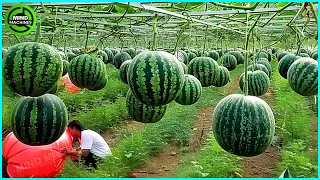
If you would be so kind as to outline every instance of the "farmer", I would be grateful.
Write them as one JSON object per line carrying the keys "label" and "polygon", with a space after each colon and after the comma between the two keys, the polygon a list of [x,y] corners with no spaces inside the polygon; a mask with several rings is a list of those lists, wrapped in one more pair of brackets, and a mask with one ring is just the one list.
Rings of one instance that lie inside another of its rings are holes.
{"label": "farmer", "polygon": [[112,154],[108,145],[101,135],[91,130],[87,130],[81,125],[80,121],[76,120],[72,120],[68,125],[67,127],[73,139],[80,139],[80,149],[72,150],[70,150],[66,148],[61,149],[61,152],[64,153],[69,156],[74,157],[72,158],[81,156],[84,165],[95,168],[96,169],[97,168],[97,164],[102,162],[101,161],[106,157],[112,155]]}

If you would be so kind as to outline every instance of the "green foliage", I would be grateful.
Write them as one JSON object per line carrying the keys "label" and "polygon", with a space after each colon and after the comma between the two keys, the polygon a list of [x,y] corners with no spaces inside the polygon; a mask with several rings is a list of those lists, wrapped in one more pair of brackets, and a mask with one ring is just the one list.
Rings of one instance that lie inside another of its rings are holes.
{"label": "green foliage", "polygon": [[282,161],[277,165],[277,169],[281,169],[288,168],[293,177],[317,177],[318,169],[316,163],[312,163],[309,156],[306,151],[307,151],[307,147],[305,141],[301,140],[295,140],[291,142],[286,146],[285,147],[281,153]]}
{"label": "green foliage", "polygon": [[277,121],[276,122],[278,129],[277,133],[283,138],[285,143],[294,139],[300,139],[308,141],[310,135],[311,123],[313,119],[312,116],[313,113],[309,106],[304,97],[297,94],[291,89],[286,79],[282,78],[276,68],[277,64],[275,60],[272,61],[273,71],[273,76],[274,80],[272,84],[273,89],[275,94],[275,104],[274,108]]}
{"label": "green foliage", "polygon": [[[113,156],[108,157],[104,163],[100,166],[101,172],[106,174],[98,177],[108,177],[109,175],[112,177],[125,177],[148,160],[151,155],[159,151],[164,147],[166,143],[170,142],[184,145],[190,138],[192,124],[197,114],[197,112],[194,106],[183,106],[172,103],[169,107],[167,112],[163,119],[156,123],[151,124],[147,124],[143,130],[139,132],[124,136],[123,140],[120,140],[116,147],[112,150]],[[93,122],[97,122],[101,120],[91,119],[100,116],[94,109],[91,115],[87,115],[86,117],[78,117],[78,119],[86,121],[85,127],[90,128],[87,126],[95,126],[93,128],[97,129]],[[62,177],[75,177],[71,173],[75,172],[67,169],[63,171]],[[125,107],[124,105],[119,105],[119,107],[114,107],[110,108],[106,107],[100,109],[114,109],[116,110],[122,106]],[[72,167],[78,171],[82,171],[76,167]],[[91,117],[90,122],[85,119]],[[116,118],[108,118],[111,120],[116,120]],[[87,172],[91,174],[96,172]],[[106,112],[106,114],[110,114],[110,112]],[[105,117],[101,119],[109,119]],[[91,176],[90,174],[85,176]],[[82,175],[77,177],[83,177]]]}
{"label": "green foliage", "polygon": [[84,126],[85,128],[96,131],[100,131],[115,125],[119,123],[125,119],[129,118],[127,110],[125,104],[126,106],[126,99],[122,97],[115,101],[114,103],[110,104],[103,104],[95,107],[90,111],[82,113],[80,113],[72,117],[72,119],[76,119],[80,121]]}
{"label": "green foliage", "polygon": [[286,79],[282,78],[277,70],[277,64],[275,60],[271,62],[273,69],[273,81],[272,86],[275,96],[275,101],[273,107],[276,119],[276,132],[277,134],[283,142],[284,149],[281,152],[281,161],[277,164],[276,169],[280,175],[287,167],[290,171],[292,177],[297,177],[301,176],[308,177],[317,177],[318,169],[317,162],[314,158],[310,149],[310,142],[312,138],[311,129],[312,125],[312,121],[316,120],[316,115],[312,111],[308,102],[304,97],[297,94],[291,89]]}
{"label": "green foliage", "polygon": [[223,150],[216,141],[211,133],[210,134],[207,140],[207,144],[198,152],[197,152],[196,156],[192,156],[186,157],[183,161],[182,165],[177,167],[175,177],[182,178],[201,178],[208,177],[213,178],[220,177],[218,178],[224,177],[222,178],[229,177],[241,177],[242,170],[241,172],[240,162],[241,158],[233,155]]}

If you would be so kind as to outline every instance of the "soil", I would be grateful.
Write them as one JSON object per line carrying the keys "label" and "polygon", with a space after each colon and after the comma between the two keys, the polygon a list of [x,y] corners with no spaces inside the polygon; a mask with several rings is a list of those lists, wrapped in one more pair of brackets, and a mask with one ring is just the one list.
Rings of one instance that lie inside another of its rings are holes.
{"label": "soil", "polygon": [[110,147],[112,147],[116,146],[116,144],[120,139],[122,134],[127,133],[132,133],[143,129],[144,125],[145,124],[141,123],[131,120],[125,120],[123,126],[118,128],[110,128],[102,132],[101,136],[104,137],[104,138]]}
{"label": "soil", "polygon": [[243,169],[243,177],[258,178],[272,178],[277,177],[277,174],[276,176],[273,168],[274,168],[278,158],[279,150],[277,147],[274,147],[270,146],[265,152],[257,156],[253,157],[244,157],[242,163],[244,168]]}
{"label": "soil", "polygon": [[[170,144],[167,145],[162,152],[156,154],[151,158],[150,162],[145,165],[139,169],[135,172],[138,178],[153,178],[157,177],[166,178],[170,178],[174,177],[175,169],[177,165],[181,163],[182,156],[186,156],[195,154],[204,144],[206,139],[205,134],[212,132],[212,118],[211,116],[215,106],[210,107],[202,109],[198,111],[197,119],[194,124],[193,131],[190,141],[188,144],[187,150],[181,151],[176,145]],[[228,88],[227,95],[231,94],[238,88],[239,78],[237,78],[235,82]]]}
{"label": "soil", "polygon": [[152,158],[149,163],[139,169],[135,172],[138,178],[150,178],[155,177],[170,178],[174,177],[175,168],[181,163],[181,157],[190,154],[194,154],[203,144],[205,140],[205,134],[212,130],[211,123],[211,115],[214,107],[209,107],[211,108],[206,108],[199,111],[196,121],[194,124],[192,136],[187,148],[188,149],[183,152],[180,151],[179,147],[173,144],[168,144],[162,152],[155,154]]}

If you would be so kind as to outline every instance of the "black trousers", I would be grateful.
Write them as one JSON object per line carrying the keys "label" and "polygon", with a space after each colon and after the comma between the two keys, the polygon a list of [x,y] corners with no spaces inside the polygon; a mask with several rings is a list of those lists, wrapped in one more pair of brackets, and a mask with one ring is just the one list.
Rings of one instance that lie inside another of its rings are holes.
{"label": "black trousers", "polygon": [[[80,162],[84,165],[89,166],[87,167],[92,167],[96,169],[97,169],[97,165],[101,163],[102,163],[102,158],[93,154],[94,153],[89,152],[88,156],[86,157],[82,157],[81,160],[83,162]],[[78,162],[78,160],[75,160],[75,162]]]}

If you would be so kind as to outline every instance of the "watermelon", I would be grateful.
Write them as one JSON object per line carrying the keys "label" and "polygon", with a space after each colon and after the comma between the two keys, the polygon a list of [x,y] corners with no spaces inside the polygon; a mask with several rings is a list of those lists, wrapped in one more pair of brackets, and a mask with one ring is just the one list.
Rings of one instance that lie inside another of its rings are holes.
{"label": "watermelon", "polygon": [[196,77],[201,83],[202,87],[206,87],[211,86],[214,82],[216,77],[219,70],[218,68],[218,64],[216,61],[209,57],[195,57],[189,64],[188,69],[188,73]]}
{"label": "watermelon", "polygon": [[310,53],[311,55],[311,51],[309,49],[305,48],[301,48],[300,51],[301,52],[297,54],[299,54],[304,53],[309,55]]}
{"label": "watermelon", "polygon": [[47,145],[52,143],[59,139],[66,129],[68,117],[68,114],[66,106],[60,98],[52,94],[47,94],[37,97],[24,97],[19,100],[15,105],[12,112],[11,119],[11,124],[12,130],[17,139],[21,142],[27,145],[34,146]]}
{"label": "watermelon", "polygon": [[25,96],[30,96],[35,97],[43,95],[51,90],[57,83],[62,75],[63,67],[63,63],[59,54],[59,52],[52,47],[46,44],[33,42],[23,42],[25,43],[20,43],[9,48],[5,58],[3,61],[3,79],[10,89],[14,92],[20,95]]}
{"label": "watermelon", "polygon": [[2,59],[4,59],[5,55],[6,54],[8,50],[4,48],[2,48]]}
{"label": "watermelon", "polygon": [[183,51],[180,50],[176,52],[175,55],[179,61],[183,63],[187,63],[188,61],[188,57],[187,53],[186,53]]}
{"label": "watermelon", "polygon": [[256,64],[260,64],[265,66],[267,68],[269,75],[270,78],[272,73],[272,68],[268,61],[258,59],[260,60],[256,61]]}
{"label": "watermelon", "polygon": [[108,81],[108,77],[106,74],[104,79],[103,77],[101,80],[102,81],[100,81],[94,85],[92,86],[87,87],[87,89],[91,90],[92,91],[97,91],[102,89],[106,87]]}
{"label": "watermelon", "polygon": [[216,62],[219,58],[219,53],[216,51],[212,51],[214,50],[210,51],[209,52],[209,57],[215,60]]}
{"label": "watermelon", "polygon": [[186,74],[188,73],[188,68],[185,64],[181,62],[182,68],[183,66],[184,74]]}
{"label": "watermelon", "polygon": [[58,88],[58,83],[56,86],[53,86],[55,87],[48,92],[50,94],[55,94],[57,92]]}
{"label": "watermelon", "polygon": [[160,121],[166,113],[167,105],[159,106],[148,106],[142,103],[137,99],[135,97],[129,88],[126,98],[126,105],[128,112],[132,119],[138,122],[147,123],[154,123]]}
{"label": "watermelon", "polygon": [[182,105],[191,105],[195,103],[200,99],[202,92],[202,87],[200,81],[195,77],[189,74],[187,74],[183,77],[185,77],[184,84],[179,94],[175,99],[176,102]]}
{"label": "watermelon", "polygon": [[68,61],[64,60],[62,61],[63,63],[63,71],[62,76],[65,76],[68,72],[70,67],[70,63]]}
{"label": "watermelon", "polygon": [[161,106],[169,103],[174,100],[177,96],[183,85],[184,79],[184,73],[183,68],[180,61],[173,55],[169,53],[161,51],[146,51],[136,56],[130,64],[127,74],[127,78],[129,86],[133,94],[138,100],[147,105],[152,106]]}
{"label": "watermelon", "polygon": [[98,57],[106,64],[109,62],[107,53],[103,52],[105,51],[99,50],[98,53]]}
{"label": "watermelon", "polygon": [[107,54],[108,58],[107,62],[104,63],[106,64],[111,63],[113,60],[114,56],[113,52],[109,49],[108,48],[104,48],[103,51]]}
{"label": "watermelon", "polygon": [[230,71],[234,70],[235,69],[237,64],[237,60],[236,57],[230,54],[226,54],[222,56],[222,65],[228,69]]}
{"label": "watermelon", "polygon": [[289,53],[284,51],[280,51],[276,56],[279,62],[281,59],[281,58],[288,54],[291,54]]}
{"label": "watermelon", "polygon": [[227,54],[230,54],[234,56],[236,58],[237,64],[243,64],[244,62],[244,56],[240,53],[242,52],[236,51],[231,51]]}
{"label": "watermelon", "polygon": [[213,86],[217,87],[221,87],[225,86],[229,81],[230,83],[230,74],[229,70],[226,67],[222,66],[217,67],[219,68],[219,70],[217,74],[217,76],[213,84]]}
{"label": "watermelon", "polygon": [[272,54],[274,54],[279,50],[277,48],[273,47],[272,48]]}
{"label": "watermelon", "polygon": [[256,64],[254,65],[249,65],[247,69],[249,70],[247,71],[253,71],[260,70],[266,73],[268,76],[269,77],[272,75],[270,74],[269,73],[269,72],[266,66],[265,66],[261,64]]}
{"label": "watermelon", "polygon": [[318,52],[314,52],[311,56],[314,60],[318,60]]}
{"label": "watermelon", "polygon": [[190,52],[191,53],[187,53],[188,57],[188,62],[186,64],[188,65],[190,62],[192,60],[198,56],[194,53]]}
{"label": "watermelon", "polygon": [[282,58],[281,59],[278,65],[278,70],[280,74],[283,78],[287,79],[287,73],[289,68],[294,61],[298,59],[297,56],[290,54],[287,55]]}
{"label": "watermelon", "polygon": [[73,58],[75,58],[77,55],[71,52],[66,52],[65,55],[66,56],[68,61],[70,62]]}
{"label": "watermelon", "polygon": [[316,95],[318,92],[318,62],[311,58],[306,57],[302,57],[293,62],[289,68],[287,73],[287,77],[290,87],[298,94],[304,96],[309,96]]}
{"label": "watermelon", "polygon": [[72,83],[76,86],[80,88],[86,88],[90,90],[93,89],[97,90],[97,87],[101,87],[101,84],[104,84],[106,80],[106,69],[105,65],[102,60],[96,57],[92,56],[88,54],[84,54],[79,56],[78,56],[71,61],[70,63],[70,67],[68,73],[69,76]]}
{"label": "watermelon", "polygon": [[306,53],[300,53],[299,56],[304,57],[311,57]]}
{"label": "watermelon", "polygon": [[275,130],[275,122],[273,112],[267,103],[258,97],[252,96],[246,96],[239,94],[232,94],[222,99],[215,108],[212,117],[212,127],[215,138],[220,146],[226,151],[238,156],[244,156],[249,157],[258,155],[264,152],[269,146],[273,138]]}
{"label": "watermelon", "polygon": [[[270,86],[270,82],[269,78],[266,73],[260,70],[255,70],[257,71],[248,71],[248,95],[256,96],[260,96],[266,93],[268,90]],[[242,73],[239,81],[240,88],[244,93],[244,73]]]}
{"label": "watermelon", "polygon": [[127,61],[123,62],[119,69],[120,71],[120,78],[122,81],[123,82],[126,84],[128,84],[127,78],[127,74],[129,66],[132,61],[133,60],[125,60]]}
{"label": "watermelon", "polygon": [[67,56],[63,53],[65,52],[58,51],[60,55],[62,60],[67,60]]}
{"label": "watermelon", "polygon": [[136,52],[134,48],[127,48],[125,49],[121,52],[125,52],[129,54],[132,60],[136,55]]}
{"label": "watermelon", "polygon": [[[120,51],[116,49],[110,49],[110,50],[113,54],[113,56],[114,56],[119,53],[120,53]],[[111,59],[113,62],[113,58]]]}
{"label": "watermelon", "polygon": [[128,53],[124,52],[119,52],[121,53],[116,54],[114,57],[112,64],[118,69],[120,68],[121,64],[127,60],[131,60],[132,59],[130,55]]}

